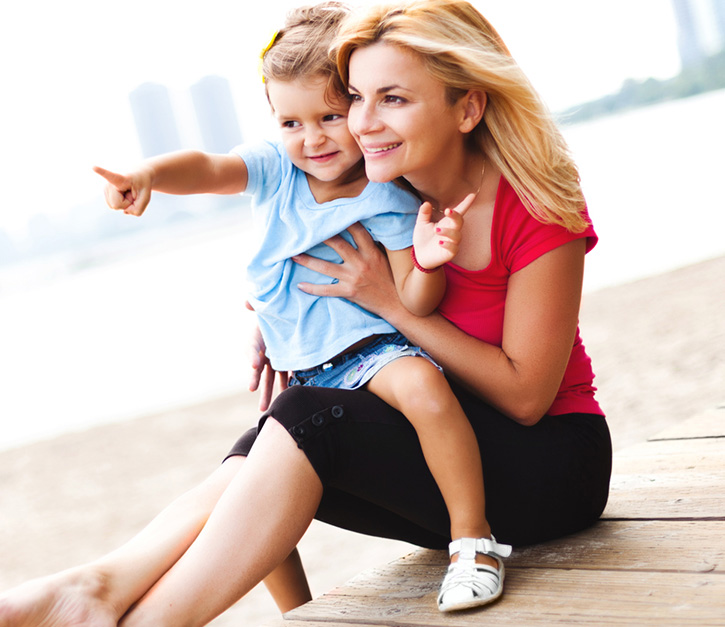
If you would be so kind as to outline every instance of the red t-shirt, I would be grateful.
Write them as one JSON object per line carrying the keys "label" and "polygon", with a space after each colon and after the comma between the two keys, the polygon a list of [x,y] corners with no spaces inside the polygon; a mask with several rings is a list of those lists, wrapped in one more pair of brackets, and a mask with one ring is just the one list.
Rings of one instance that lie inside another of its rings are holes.
{"label": "red t-shirt", "polygon": [[[438,309],[445,318],[467,333],[487,343],[500,347],[502,343],[505,301],[509,276],[551,250],[570,241],[583,237],[587,238],[587,253],[595,246],[598,238],[591,226],[581,233],[573,233],[558,225],[541,223],[530,214],[508,182],[501,176],[495,204],[491,232],[491,262],[484,270],[470,271],[451,263],[445,266],[447,285],[446,293]],[[579,413],[604,414],[594,397],[593,374],[591,363],[577,330],[574,346],[560,388],[554,401],[547,413],[553,415]]]}

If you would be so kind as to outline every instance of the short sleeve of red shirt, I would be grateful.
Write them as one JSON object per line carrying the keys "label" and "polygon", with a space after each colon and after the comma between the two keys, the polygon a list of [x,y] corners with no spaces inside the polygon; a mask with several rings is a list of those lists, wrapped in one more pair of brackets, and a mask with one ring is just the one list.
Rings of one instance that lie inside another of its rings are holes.
{"label": "short sleeve of red shirt", "polygon": [[[486,268],[476,271],[467,270],[452,263],[446,265],[447,289],[438,311],[451,322],[469,334],[483,341],[500,347],[502,343],[505,303],[509,277],[546,253],[566,243],[583,237],[587,238],[587,253],[595,246],[598,238],[591,224],[583,233],[573,233],[558,225],[545,224],[535,219],[528,211],[507,181],[502,176],[498,189],[491,229],[491,261]],[[602,413],[594,398],[593,375],[591,364],[577,331],[577,336],[559,393],[548,413],[557,414],[576,412],[589,413]]]}
{"label": "short sleeve of red shirt", "polygon": [[558,225],[541,223],[532,216],[507,182],[502,178],[499,187],[494,214],[494,222],[492,226],[492,242],[497,257],[496,261],[502,264],[512,275],[545,253],[573,240],[583,237],[587,238],[586,253],[596,245],[598,239],[591,224],[583,233],[573,233]]}

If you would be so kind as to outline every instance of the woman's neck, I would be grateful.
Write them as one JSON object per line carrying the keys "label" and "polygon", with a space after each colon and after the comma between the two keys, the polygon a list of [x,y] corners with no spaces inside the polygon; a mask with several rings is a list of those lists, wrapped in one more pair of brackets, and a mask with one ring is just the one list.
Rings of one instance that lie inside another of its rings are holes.
{"label": "woman's neck", "polygon": [[447,160],[438,167],[432,168],[427,171],[406,178],[416,189],[425,200],[430,202],[435,208],[441,210],[448,207],[455,207],[470,193],[479,193],[483,184],[486,167],[485,156],[479,151],[462,153],[459,157]]}

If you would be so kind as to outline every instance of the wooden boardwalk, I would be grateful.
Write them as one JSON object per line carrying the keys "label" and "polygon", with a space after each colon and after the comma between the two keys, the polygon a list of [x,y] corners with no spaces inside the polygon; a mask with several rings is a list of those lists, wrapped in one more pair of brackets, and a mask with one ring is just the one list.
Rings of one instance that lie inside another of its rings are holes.
{"label": "wooden boardwalk", "polygon": [[402,626],[430,627],[488,625],[557,625],[562,624],[617,625],[725,626],[725,405],[615,454],[610,499],[601,521],[589,530],[555,541],[517,550],[506,562],[506,584],[503,599],[485,608],[449,614],[439,614],[435,604],[438,587],[446,567],[446,552],[421,549],[382,567],[365,571],[344,585],[266,625],[267,627]]}

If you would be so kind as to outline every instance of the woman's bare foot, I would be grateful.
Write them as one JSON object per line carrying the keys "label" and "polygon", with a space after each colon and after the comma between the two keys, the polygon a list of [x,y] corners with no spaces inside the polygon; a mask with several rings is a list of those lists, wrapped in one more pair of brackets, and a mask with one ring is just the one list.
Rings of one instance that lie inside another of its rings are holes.
{"label": "woman's bare foot", "polygon": [[111,627],[116,625],[119,617],[113,607],[107,600],[107,587],[104,577],[89,569],[72,569],[58,574],[30,581],[0,595],[0,627]]}

